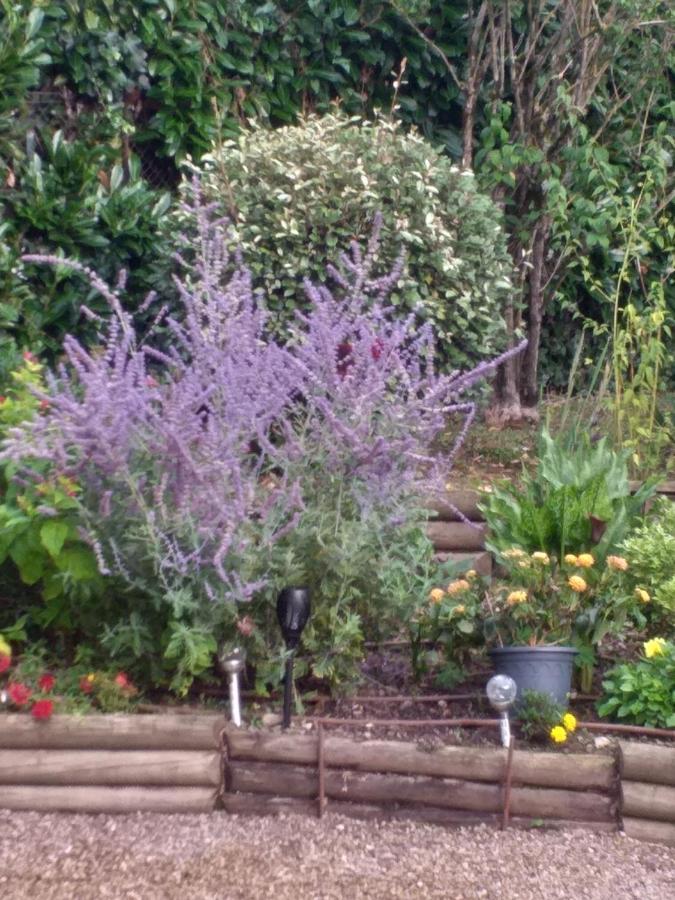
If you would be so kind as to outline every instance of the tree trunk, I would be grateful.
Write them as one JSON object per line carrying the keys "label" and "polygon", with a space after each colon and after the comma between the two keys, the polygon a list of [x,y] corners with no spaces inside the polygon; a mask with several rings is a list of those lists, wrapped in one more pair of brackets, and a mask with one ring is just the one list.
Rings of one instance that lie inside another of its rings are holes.
{"label": "tree trunk", "polygon": [[528,327],[528,345],[523,355],[521,370],[520,393],[522,405],[530,414],[525,416],[531,419],[536,418],[536,409],[539,399],[538,374],[538,361],[544,305],[545,301],[543,287],[544,279],[545,250],[551,222],[545,216],[535,225],[532,247],[532,267],[529,278]]}

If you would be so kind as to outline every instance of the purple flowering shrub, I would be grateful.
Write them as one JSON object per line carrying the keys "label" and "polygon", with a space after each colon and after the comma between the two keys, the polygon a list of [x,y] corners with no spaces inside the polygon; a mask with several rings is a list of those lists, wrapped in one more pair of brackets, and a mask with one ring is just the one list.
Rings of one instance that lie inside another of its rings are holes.
{"label": "purple flowering shrub", "polygon": [[[201,199],[197,185],[185,213],[193,230],[177,255],[183,274],[175,279],[184,309],[180,320],[159,309],[155,328],[141,336],[119,300],[124,278],[114,290],[77,263],[71,262],[108,301],[112,317],[100,323],[100,341],[87,348],[70,336],[64,343],[65,362],[48,379],[43,414],[10,431],[1,456],[22,461],[26,475],[32,460],[49,460],[55,470],[77,482],[84,514],[83,535],[95,551],[101,572],[123,580],[137,607],[123,620],[105,622],[105,641],[112,653],[142,656],[160,646],[178,692],[211,666],[217,642],[245,642],[264,679],[278,639],[273,610],[274,594],[281,585],[303,581],[314,590],[314,613],[306,644],[314,674],[336,683],[346,674],[334,664],[339,655],[356,663],[364,628],[396,604],[378,588],[377,562],[414,530],[422,493],[445,477],[476,410],[466,392],[497,365],[502,356],[468,372],[439,375],[434,368],[434,337],[429,325],[419,326],[414,315],[401,320],[387,300],[402,271],[402,259],[389,274],[376,276],[379,222],[364,254],[356,244],[341,259],[340,269],[330,269],[336,291],[306,283],[310,311],[299,314],[286,347],[269,338],[264,301],[253,293],[250,276],[238,254],[229,254],[227,225]],[[449,454],[432,456],[429,449],[453,412],[463,414],[464,424]],[[63,259],[31,256],[30,261],[64,266]]]}

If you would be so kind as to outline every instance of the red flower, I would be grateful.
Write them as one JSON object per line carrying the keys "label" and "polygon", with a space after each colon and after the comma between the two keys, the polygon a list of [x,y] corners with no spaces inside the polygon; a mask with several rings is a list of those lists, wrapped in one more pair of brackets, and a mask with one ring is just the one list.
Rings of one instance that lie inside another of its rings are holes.
{"label": "red flower", "polygon": [[6,654],[0,654],[0,674],[6,671],[10,668],[11,662],[11,657]]}
{"label": "red flower", "polygon": [[128,677],[125,672],[121,672],[116,675],[114,680],[115,684],[121,688],[125,688],[129,686],[129,681]]}
{"label": "red flower", "polygon": [[374,361],[378,361],[380,358],[385,348],[384,343],[379,337],[373,343],[371,347],[371,356]]}
{"label": "red flower", "polygon": [[0,395],[0,405],[2,405],[6,402],[6,398],[4,395]]}
{"label": "red flower", "polygon": [[40,410],[44,411],[50,408],[50,404],[48,400],[46,399],[42,399],[39,404],[39,406]]}
{"label": "red flower", "polygon": [[52,700],[43,699],[35,702],[31,710],[31,715],[36,719],[41,720],[45,720],[50,718],[53,712],[54,705]]}
{"label": "red flower", "polygon": [[94,687],[94,676],[90,674],[81,678],[79,682],[79,686],[81,691],[85,694],[92,694]]}
{"label": "red flower", "polygon": [[20,707],[25,705],[29,700],[32,694],[31,690],[23,683],[18,682],[8,684],[8,692],[11,702],[15,705]]}
{"label": "red flower", "polygon": [[23,359],[27,362],[35,362],[35,357],[33,353],[29,351],[24,351],[22,355],[23,355]]}
{"label": "red flower", "polygon": [[48,673],[42,675],[38,681],[38,686],[41,691],[48,693],[52,690],[55,684],[56,680],[54,676]]}
{"label": "red flower", "polygon": [[347,341],[342,341],[337,347],[337,372],[340,378],[344,379],[353,363],[352,351],[353,349],[351,342]]}

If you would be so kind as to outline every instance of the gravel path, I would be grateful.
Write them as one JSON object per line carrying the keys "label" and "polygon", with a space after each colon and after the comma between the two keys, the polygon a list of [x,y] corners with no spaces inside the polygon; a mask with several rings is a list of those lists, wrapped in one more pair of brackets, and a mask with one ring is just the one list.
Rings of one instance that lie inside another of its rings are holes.
{"label": "gravel path", "polygon": [[252,818],[218,815],[174,815],[86,816],[4,812],[0,821],[0,899],[5,900],[133,900],[260,900],[305,900],[383,898],[463,900],[549,900],[587,898],[591,900],[668,900],[675,897],[675,850],[611,835],[591,835],[581,832],[498,832],[485,826],[450,831],[432,826],[392,823],[360,822],[329,814],[320,822],[307,817]]}

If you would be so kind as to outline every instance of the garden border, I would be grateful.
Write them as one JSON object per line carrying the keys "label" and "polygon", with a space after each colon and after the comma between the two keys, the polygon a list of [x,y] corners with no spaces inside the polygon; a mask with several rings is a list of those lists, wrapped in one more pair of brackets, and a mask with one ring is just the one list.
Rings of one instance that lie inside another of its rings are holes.
{"label": "garden border", "polygon": [[500,827],[570,827],[607,832],[623,830],[631,837],[675,845],[675,747],[620,741],[615,752],[585,754],[452,746],[429,748],[413,741],[363,740],[324,732],[324,720],[314,733],[235,729],[221,714],[94,715],[85,717],[57,715],[42,723],[20,714],[0,714],[0,809],[81,812],[208,812],[220,809],[233,814],[323,813],[325,808],[357,818],[419,821],[448,826],[488,823]]}

